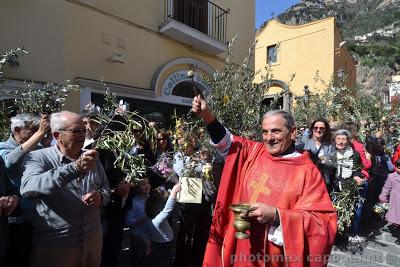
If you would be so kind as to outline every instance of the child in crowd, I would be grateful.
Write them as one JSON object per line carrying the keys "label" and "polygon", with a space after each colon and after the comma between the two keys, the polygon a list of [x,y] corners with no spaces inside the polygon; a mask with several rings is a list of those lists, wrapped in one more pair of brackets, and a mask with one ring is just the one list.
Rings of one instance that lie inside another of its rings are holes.
{"label": "child in crowd", "polygon": [[379,199],[381,203],[389,203],[389,209],[385,217],[388,222],[398,226],[400,225],[400,159],[395,162],[395,172],[390,174],[389,175],[382,189]]}
{"label": "child in crowd", "polygon": [[151,191],[151,186],[148,178],[143,178],[135,188],[132,198],[132,208],[128,210],[125,219],[125,224],[130,227],[130,266],[172,266],[174,253],[172,244],[173,236],[173,232],[167,220],[171,214],[175,206],[177,194],[181,189],[178,183],[172,188],[170,196],[164,187],[159,187]]}
{"label": "child in crowd", "polygon": [[130,259],[132,267],[140,266],[144,266],[146,261],[146,257],[149,253],[149,247],[146,241],[149,238],[146,235],[146,224],[148,220],[145,210],[146,202],[151,189],[150,183],[148,178],[143,178],[140,182],[134,189],[131,204],[132,202],[132,207],[127,212],[125,218],[125,225],[130,228]]}
{"label": "child in crowd", "polygon": [[168,267],[173,266],[173,259],[174,255],[173,244],[173,231],[167,219],[170,217],[174,209],[178,192],[182,189],[179,183],[173,186],[170,195],[162,186],[152,190],[146,204],[146,210],[147,216],[151,219],[151,223],[147,224],[147,234],[151,241],[151,250],[149,260],[149,265],[158,267],[163,266]]}

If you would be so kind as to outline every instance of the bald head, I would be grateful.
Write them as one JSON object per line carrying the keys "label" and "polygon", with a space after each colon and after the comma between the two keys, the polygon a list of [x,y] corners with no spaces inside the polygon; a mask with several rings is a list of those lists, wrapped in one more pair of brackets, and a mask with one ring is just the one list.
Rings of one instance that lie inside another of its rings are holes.
{"label": "bald head", "polygon": [[83,122],[81,118],[78,114],[72,112],[66,111],[60,111],[62,112],[54,113],[52,114],[50,120],[50,125],[52,132],[55,132],[61,130],[59,129],[63,129],[72,124],[83,124]]}
{"label": "bald head", "polygon": [[67,111],[64,111],[52,114],[50,120],[51,128],[53,135],[57,142],[57,145],[62,153],[67,156],[73,159],[77,158],[84,144],[86,130],[84,122],[78,114]]}

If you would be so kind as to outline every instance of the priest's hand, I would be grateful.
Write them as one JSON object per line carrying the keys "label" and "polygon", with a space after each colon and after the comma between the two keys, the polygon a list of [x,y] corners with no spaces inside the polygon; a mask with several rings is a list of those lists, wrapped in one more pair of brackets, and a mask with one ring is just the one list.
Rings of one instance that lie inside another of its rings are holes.
{"label": "priest's hand", "polygon": [[276,212],[276,208],[262,203],[255,203],[251,205],[250,210],[251,210],[248,215],[248,217],[253,218],[255,218],[258,222],[263,224],[266,223],[271,223],[275,221]]}
{"label": "priest's hand", "polygon": [[208,124],[209,124],[214,121],[215,118],[208,106],[208,105],[205,99],[199,94],[200,95],[195,96],[192,102],[192,106],[191,110],[201,118],[202,118],[205,123]]}

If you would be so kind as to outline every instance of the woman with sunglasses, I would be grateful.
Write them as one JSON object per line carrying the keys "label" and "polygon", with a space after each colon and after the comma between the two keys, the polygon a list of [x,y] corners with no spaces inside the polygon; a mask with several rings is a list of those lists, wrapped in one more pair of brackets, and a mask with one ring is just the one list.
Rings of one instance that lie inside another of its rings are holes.
{"label": "woman with sunglasses", "polygon": [[168,135],[167,131],[163,129],[161,129],[157,131],[156,140],[157,141],[156,145],[155,156],[157,160],[158,160],[161,155],[162,154],[166,152],[172,152],[173,150],[171,142]]}
{"label": "woman with sunglasses", "polygon": [[313,121],[310,126],[308,132],[297,145],[297,149],[310,152],[310,156],[314,163],[316,164],[325,180],[328,191],[331,192],[332,188],[332,174],[331,169],[326,164],[327,159],[329,159],[332,153],[333,149],[331,142],[331,132],[329,124],[327,120],[323,118],[320,118]]}

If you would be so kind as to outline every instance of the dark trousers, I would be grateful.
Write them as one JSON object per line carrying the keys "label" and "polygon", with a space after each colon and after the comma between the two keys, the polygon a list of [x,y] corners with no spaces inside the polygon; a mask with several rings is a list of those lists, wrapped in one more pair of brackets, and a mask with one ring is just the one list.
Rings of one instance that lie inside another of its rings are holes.
{"label": "dark trousers", "polygon": [[176,250],[175,267],[202,266],[202,263],[207,242],[212,218],[210,214],[210,204],[203,201],[203,204],[186,204],[180,205],[182,215],[176,245]]}
{"label": "dark trousers", "polygon": [[103,232],[104,230],[103,243],[102,253],[101,266],[104,267],[113,267],[118,265],[118,258],[120,254],[123,237],[123,223],[122,219],[120,220],[103,220]]}
{"label": "dark trousers", "polygon": [[29,266],[30,256],[32,245],[32,237],[33,233],[32,230],[32,226],[30,222],[27,222],[19,224],[8,224],[9,234],[9,246],[6,250],[5,254],[4,267],[16,267],[14,266],[22,267]]}
{"label": "dark trousers", "polygon": [[129,246],[130,254],[130,266],[133,267],[143,267],[148,266],[148,262],[149,260],[147,255],[146,254],[146,244],[143,238],[143,237],[130,234],[130,248]]}
{"label": "dark trousers", "polygon": [[[361,218],[363,209],[364,201],[365,200],[359,200],[355,205],[355,211],[351,229],[351,234],[356,235],[360,234],[361,228]],[[365,199],[366,196],[368,191],[368,181],[365,181],[361,188],[360,188],[358,192],[361,198]]]}
{"label": "dark trousers", "polygon": [[172,241],[170,242],[162,243],[152,242],[151,245],[151,252],[149,265],[152,267],[172,267],[173,265],[173,255],[174,257],[173,245]]}

